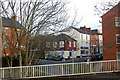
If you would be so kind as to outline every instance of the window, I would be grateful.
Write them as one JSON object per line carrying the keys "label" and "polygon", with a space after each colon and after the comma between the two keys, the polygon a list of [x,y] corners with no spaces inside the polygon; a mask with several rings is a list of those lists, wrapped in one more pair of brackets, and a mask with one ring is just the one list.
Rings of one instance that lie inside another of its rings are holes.
{"label": "window", "polygon": [[93,45],[93,41],[91,41],[91,45]]}
{"label": "window", "polygon": [[96,41],[96,45],[98,45],[98,41]]}
{"label": "window", "polygon": [[16,48],[18,48],[18,41],[16,44]]}
{"label": "window", "polygon": [[60,41],[59,43],[60,47],[64,47],[64,41]]}
{"label": "window", "polygon": [[120,44],[120,34],[116,34],[116,44]]}
{"label": "window", "polygon": [[97,35],[96,38],[97,40]]}
{"label": "window", "polygon": [[81,38],[83,41],[83,35],[81,33]]}
{"label": "window", "polygon": [[56,48],[57,48],[57,42],[53,42],[53,47]]}
{"label": "window", "polygon": [[96,52],[98,52],[98,47],[96,47]]}
{"label": "window", "polygon": [[6,28],[4,28],[4,35],[8,35],[8,29]]}
{"label": "window", "polygon": [[81,54],[85,54],[85,50],[81,50]]}
{"label": "window", "polygon": [[17,31],[18,37],[20,34],[20,30],[18,28]]}
{"label": "window", "polygon": [[8,48],[8,44],[5,40],[4,44],[4,48]]}
{"label": "window", "polygon": [[50,48],[50,42],[46,42],[46,47],[49,48]]}
{"label": "window", "polygon": [[69,56],[72,56],[72,52],[69,52]]}
{"label": "window", "polygon": [[86,41],[88,38],[86,34],[86,36]]}
{"label": "window", "polygon": [[71,47],[71,41],[69,41],[69,47]]}
{"label": "window", "polygon": [[74,47],[76,47],[76,42],[74,40]]}
{"label": "window", "polygon": [[117,60],[120,60],[120,52],[117,52]]}
{"label": "window", "polygon": [[120,17],[115,17],[115,26],[118,27],[120,26]]}

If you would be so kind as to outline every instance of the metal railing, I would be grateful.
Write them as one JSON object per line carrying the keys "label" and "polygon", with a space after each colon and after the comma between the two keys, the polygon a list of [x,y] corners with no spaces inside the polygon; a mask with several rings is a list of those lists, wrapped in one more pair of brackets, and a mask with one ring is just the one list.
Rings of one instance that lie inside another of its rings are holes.
{"label": "metal railing", "polygon": [[[48,77],[60,76],[75,75],[87,74],[98,73],[112,72],[116,72],[120,71],[120,61],[118,60],[111,60],[107,61],[100,61],[88,62],[72,63],[57,64],[41,65],[30,66],[14,67],[10,67],[0,68],[0,79],[8,79],[12,78],[13,79],[28,78],[33,78]],[[22,71],[22,73],[20,76],[20,71]]]}

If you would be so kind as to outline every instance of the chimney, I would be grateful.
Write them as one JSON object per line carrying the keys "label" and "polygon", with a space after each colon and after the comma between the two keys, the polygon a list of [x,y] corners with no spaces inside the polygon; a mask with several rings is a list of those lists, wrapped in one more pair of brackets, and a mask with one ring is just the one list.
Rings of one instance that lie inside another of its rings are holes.
{"label": "chimney", "polygon": [[17,21],[17,16],[12,16],[11,18],[16,21]]}
{"label": "chimney", "polygon": [[90,32],[91,34],[91,28],[86,28],[86,32]]}
{"label": "chimney", "polygon": [[85,32],[86,32],[86,26],[82,27],[79,28]]}

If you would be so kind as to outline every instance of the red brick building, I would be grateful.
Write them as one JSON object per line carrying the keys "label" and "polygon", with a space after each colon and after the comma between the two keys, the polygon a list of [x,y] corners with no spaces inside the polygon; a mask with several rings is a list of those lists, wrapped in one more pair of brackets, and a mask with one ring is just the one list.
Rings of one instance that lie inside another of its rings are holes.
{"label": "red brick building", "polygon": [[56,55],[54,56],[58,55],[62,55],[64,58],[68,59],[68,57],[72,58],[73,50],[74,52],[74,58],[76,58],[77,43],[77,41],[69,36],[65,34],[60,34],[60,35],[52,37],[53,38],[48,38],[46,41],[46,48],[47,46],[49,53],[48,51],[48,56],[49,54],[52,55]]}
{"label": "red brick building", "polygon": [[95,30],[91,30],[90,39],[91,44],[90,42],[90,44],[91,50],[90,50],[92,54],[101,53],[102,51],[102,44],[101,46],[102,42],[102,33],[99,33],[101,32],[97,29],[93,29]]}
{"label": "red brick building", "polygon": [[106,60],[113,60],[120,59],[120,3],[119,3],[115,6],[105,14],[102,16],[102,21],[103,35],[103,59]]}
{"label": "red brick building", "polygon": [[84,26],[85,27],[81,27],[79,28],[85,32],[88,32],[90,36],[90,52],[91,54],[102,53],[103,51],[102,52],[103,47],[102,43],[103,45],[102,40],[102,33],[99,33],[101,32],[97,29],[95,29],[91,30],[91,28],[87,28]]}
{"label": "red brick building", "polygon": [[[17,34],[19,37],[20,33],[21,29],[20,30],[21,24],[17,21],[17,17],[15,16],[16,17],[12,17],[11,19],[3,17],[2,18],[2,27],[3,25],[2,30],[2,37],[3,35],[1,42],[0,42],[2,45],[2,56],[9,56],[11,54],[10,49],[14,51],[11,51],[15,53],[13,53],[14,55],[19,53],[17,51],[18,44],[17,39]],[[26,38],[22,39],[23,42],[20,44],[22,44],[21,47],[24,51],[25,49],[25,43],[26,39],[25,41]],[[15,28],[17,25],[17,33],[16,35]]]}

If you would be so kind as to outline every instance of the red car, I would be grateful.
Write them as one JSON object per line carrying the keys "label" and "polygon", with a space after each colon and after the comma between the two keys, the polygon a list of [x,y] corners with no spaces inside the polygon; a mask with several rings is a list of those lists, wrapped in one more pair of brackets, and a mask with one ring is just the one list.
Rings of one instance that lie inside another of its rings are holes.
{"label": "red car", "polygon": [[85,62],[94,61],[95,61],[99,60],[99,56],[97,55],[91,55],[85,58]]}

